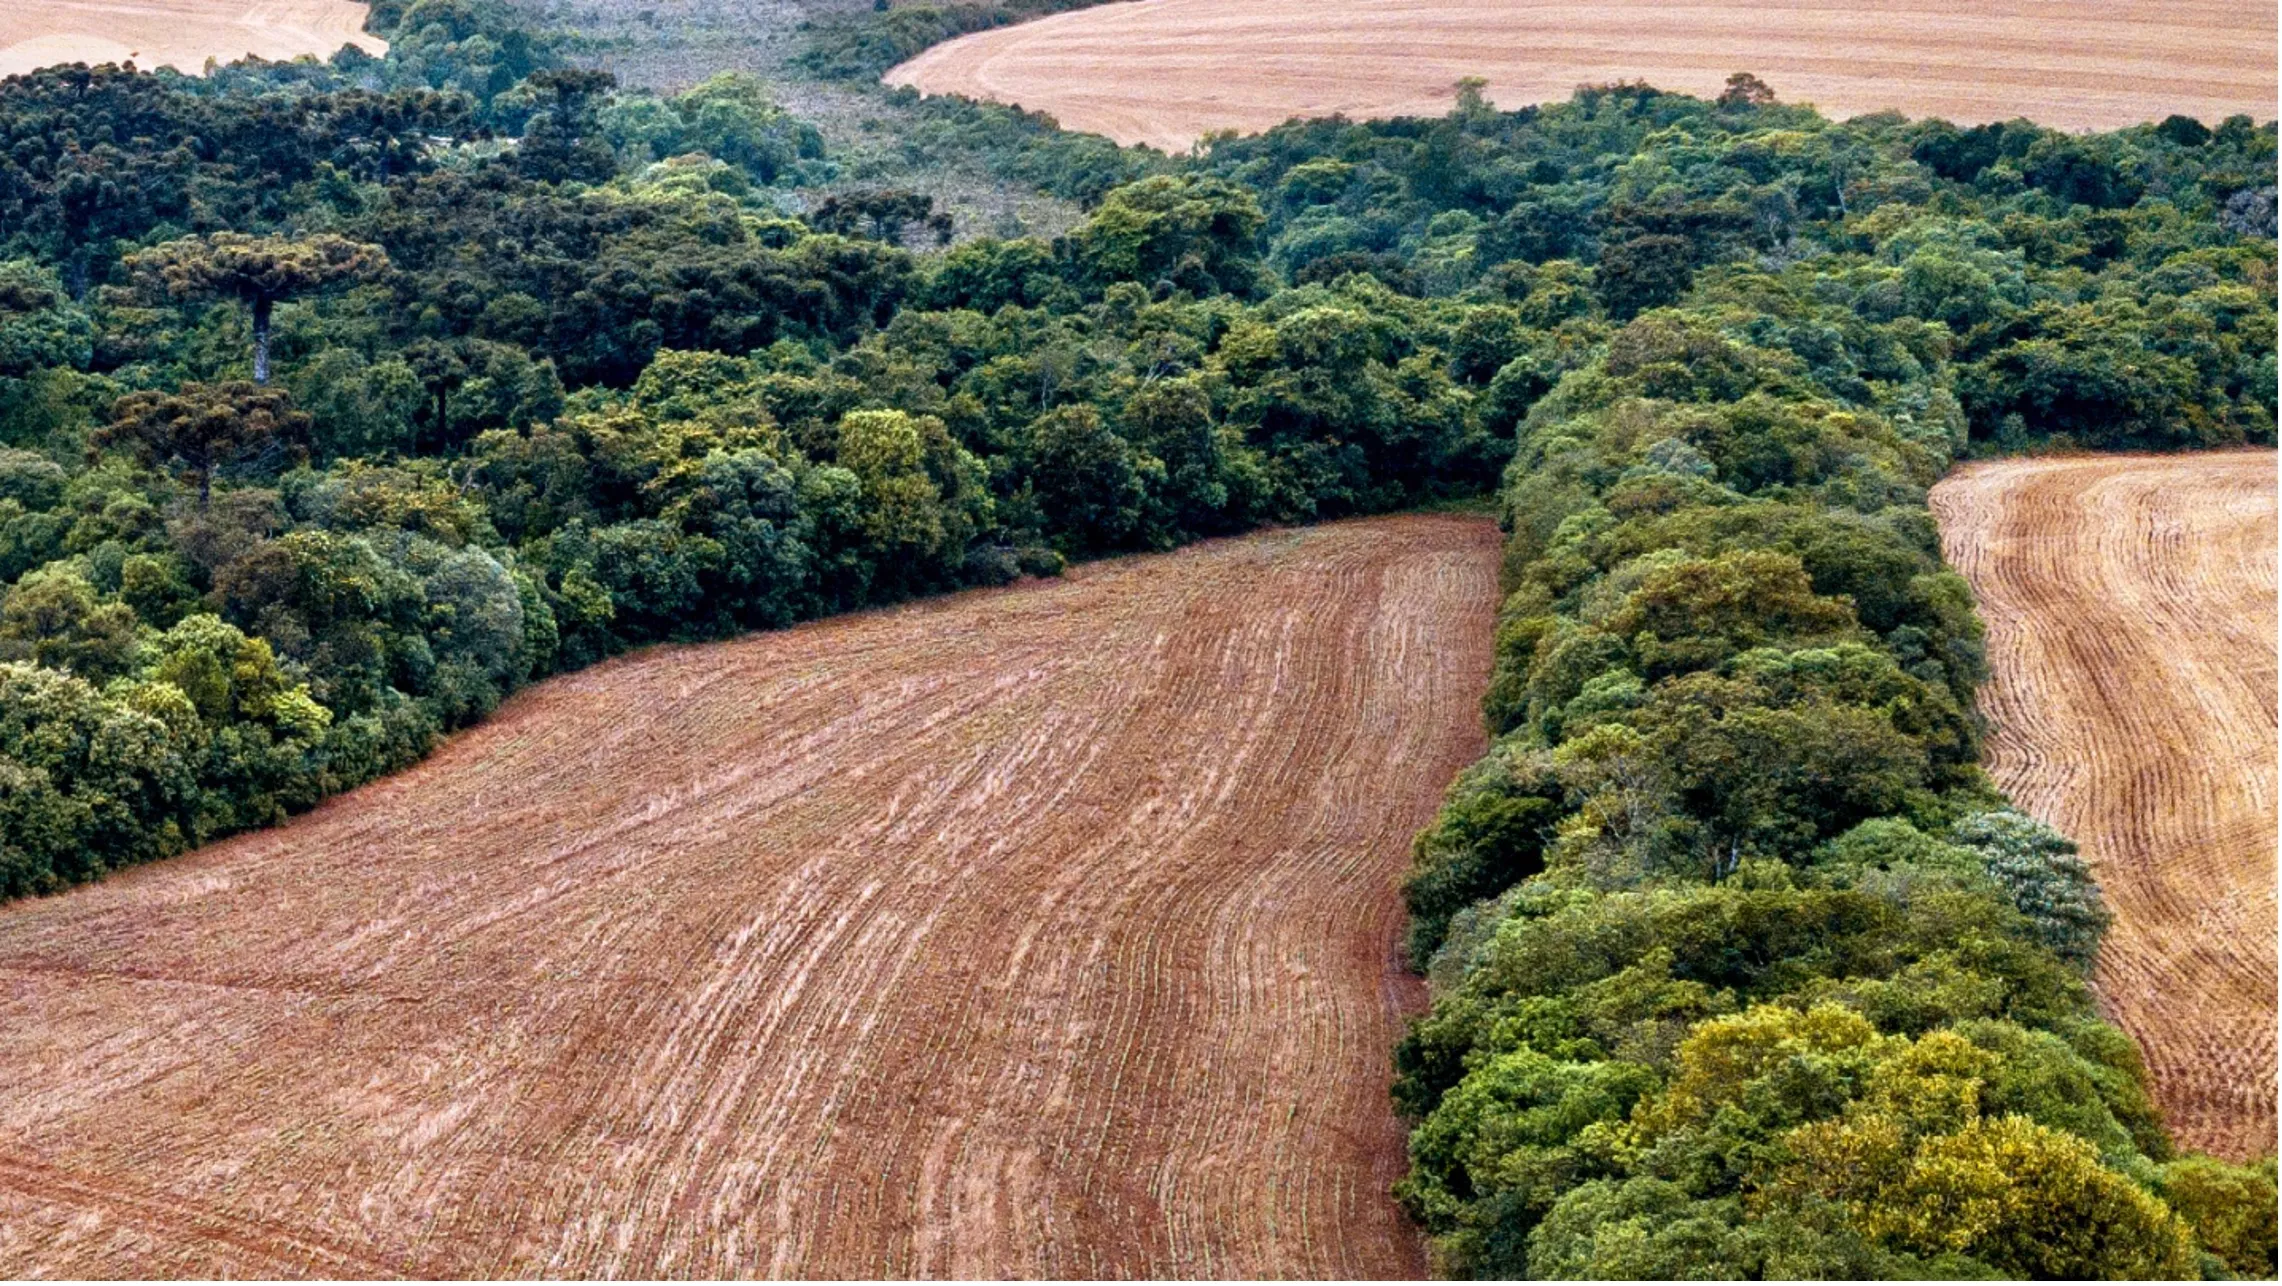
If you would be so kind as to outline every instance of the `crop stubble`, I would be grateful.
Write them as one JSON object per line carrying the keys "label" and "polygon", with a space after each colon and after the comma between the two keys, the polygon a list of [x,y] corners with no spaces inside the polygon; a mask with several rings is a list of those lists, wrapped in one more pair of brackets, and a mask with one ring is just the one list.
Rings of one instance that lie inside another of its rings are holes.
{"label": "crop stubble", "polygon": [[1482,749],[1475,704],[1488,672],[1499,533],[1478,518],[1415,516],[1279,532],[1076,569],[1066,581],[985,591],[713,645],[647,651],[539,685],[417,767],[286,824],[60,896],[0,908],[0,1274],[1418,1276],[1421,1246],[1386,1194],[1403,1167],[1403,1133],[1387,1101],[1387,1052],[1421,988],[1398,962],[1399,874],[1447,779]]}
{"label": "crop stubble", "polygon": [[1991,680],[1982,690],[1982,709],[1993,724],[1987,766],[2027,811],[2078,839],[2117,918],[2094,972],[2104,1008],[2139,1043],[2150,1067],[2156,1101],[2180,1144],[2240,1159],[2273,1150],[2276,1126],[2276,457],[2269,451],[2159,456],[2101,456],[1992,462],[1962,467],[1933,492],[1946,555],[1972,582],[1987,624]]}
{"label": "crop stubble", "polygon": [[890,83],[1017,104],[1054,115],[1064,127],[1179,151],[1210,130],[1261,131],[1294,116],[1442,115],[1461,77],[1485,77],[1489,100],[1508,108],[1566,98],[1578,84],[1644,79],[1662,89],[1712,96],[1736,70],[1758,73],[1789,102],[1810,102],[1838,117],[1891,109],[1972,123],[2025,116],[2050,127],[2110,129],[2184,112],[2214,121],[2235,112],[2274,118],[2276,7],[2267,0],[2118,0],[2095,6],[2069,0],[1707,0],[1701,3],[1632,0],[1134,0],[991,30],[935,46],[887,73]]}
{"label": "crop stubble", "polygon": [[169,65],[189,74],[200,74],[209,56],[225,64],[251,54],[278,62],[306,54],[327,58],[349,43],[378,56],[387,44],[362,31],[369,5],[352,0],[5,0],[0,3],[0,76],[19,74],[53,64],[79,62],[94,64],[131,61],[146,69]]}

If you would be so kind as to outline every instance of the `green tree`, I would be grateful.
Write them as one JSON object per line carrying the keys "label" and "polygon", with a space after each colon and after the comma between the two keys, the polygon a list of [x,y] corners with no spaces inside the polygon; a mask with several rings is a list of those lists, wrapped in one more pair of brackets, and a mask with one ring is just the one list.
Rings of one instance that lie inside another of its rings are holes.
{"label": "green tree", "polygon": [[137,662],[139,623],[133,610],[123,603],[103,600],[81,576],[63,565],[28,574],[0,596],[0,660],[25,660],[73,672],[96,684],[129,673]]}
{"label": "green tree", "polygon": [[2208,1156],[2182,1157],[2163,1166],[2160,1191],[2168,1203],[2195,1231],[2198,1240],[2234,1274],[2247,1279],[2273,1279],[2277,1269],[2276,1159],[2271,1155],[2246,1165],[2233,1165]]}
{"label": "green tree", "polygon": [[387,254],[379,247],[327,233],[301,237],[220,232],[201,237],[170,241],[128,257],[129,268],[177,299],[231,298],[245,304],[250,311],[253,337],[252,374],[256,385],[268,383],[272,311],[278,302],[342,283],[373,278],[388,268]]}
{"label": "green tree", "polygon": [[1604,247],[1594,277],[1594,286],[1611,318],[1627,320],[1644,311],[1676,303],[1694,282],[1695,248],[1687,238],[1666,234],[1644,234]]}
{"label": "green tree", "polygon": [[83,367],[89,359],[94,330],[85,312],[68,301],[56,276],[35,262],[24,260],[0,260],[0,381],[21,380],[48,367]]}
{"label": "green tree", "polygon": [[1148,493],[1143,473],[1163,477],[1162,463],[1138,455],[1129,443],[1105,426],[1093,406],[1081,405],[1051,410],[1030,425],[1024,450],[1025,468],[1056,545],[1071,554],[1115,548],[1127,542],[1141,522]]}
{"label": "green tree", "polygon": [[1224,180],[1192,176],[1158,176],[1114,189],[1087,221],[1069,234],[1069,245],[1086,281],[1096,290],[1122,280],[1186,290],[1201,297],[1225,292],[1248,298],[1259,290],[1258,238],[1266,218],[1249,190]]}

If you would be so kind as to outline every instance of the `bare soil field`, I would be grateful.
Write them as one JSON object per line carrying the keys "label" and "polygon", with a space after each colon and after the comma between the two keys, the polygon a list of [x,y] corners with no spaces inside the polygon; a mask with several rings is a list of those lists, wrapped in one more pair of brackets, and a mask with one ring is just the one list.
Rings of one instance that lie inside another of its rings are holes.
{"label": "bare soil field", "polygon": [[2214,121],[2238,111],[2266,121],[2276,115],[2276,7],[2268,0],[2118,0],[2093,6],[2069,0],[1865,0],[1841,5],[1815,0],[1265,0],[1134,0],[967,36],[929,49],[887,74],[891,83],[1018,104],[1054,115],[1064,127],[1179,151],[1208,130],[1259,131],[1296,116],[1378,117],[1446,112],[1461,77],[1486,77],[1488,98],[1506,108],[1566,98],[1578,84],[1644,79],[1662,89],[1716,95],[1730,72],[1751,71],[1769,82],[1785,102],[1810,102],[1838,118],[1889,109],[1973,123],[2024,116],[2060,129],[2114,128],[2184,112]]}
{"label": "bare soil field", "polygon": [[1398,960],[1399,876],[1448,779],[1483,749],[1476,704],[1489,670],[1499,532],[1481,518],[1410,516],[1258,535],[722,644],[646,651],[535,687],[411,771],[337,799],[297,821],[52,898],[0,907],[0,1276],[1419,1276],[1423,1250],[1386,1190],[1404,1168],[1404,1133],[1387,1100],[1388,1049],[1422,991]]}
{"label": "bare soil field", "polygon": [[2276,1135],[2276,456],[2270,450],[2161,456],[2107,456],[2012,460],[1963,467],[1934,490],[1946,556],[1971,580],[1987,623],[1992,680],[1982,691],[1982,708],[1993,724],[1989,770],[2027,811],[2078,839],[2116,917],[2094,975],[2105,1009],[2143,1048],[2158,1104],[2180,1144],[2239,1159],[2273,1151]]}
{"label": "bare soil field", "polygon": [[362,31],[369,6],[349,0],[8,0],[0,5],[0,76],[20,74],[48,65],[77,62],[96,64],[132,61],[146,69],[164,65],[199,75],[210,57],[225,63],[253,54],[276,62],[305,54],[326,58],[352,43],[376,55],[385,52],[386,43]]}

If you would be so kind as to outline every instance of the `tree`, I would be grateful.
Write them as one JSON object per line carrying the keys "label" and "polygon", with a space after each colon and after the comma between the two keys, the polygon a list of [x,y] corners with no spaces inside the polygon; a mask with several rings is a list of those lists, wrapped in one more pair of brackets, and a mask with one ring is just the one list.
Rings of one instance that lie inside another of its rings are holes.
{"label": "tree", "polygon": [[68,302],[56,277],[34,262],[20,260],[0,260],[0,381],[23,379],[46,367],[83,366],[88,359],[92,329],[84,312]]}
{"label": "tree", "polygon": [[372,362],[352,348],[328,348],[297,368],[288,382],[297,405],[307,409],[312,419],[313,450],[322,459],[375,456],[413,448],[416,423],[426,393],[415,370],[398,356]]}
{"label": "tree", "polygon": [[114,404],[109,424],[97,430],[90,440],[97,449],[120,447],[130,450],[141,464],[174,472],[197,486],[201,511],[209,506],[213,475],[226,465],[278,451],[299,451],[309,425],[309,417],[293,408],[290,397],[282,390],[266,389],[240,380],[216,385],[188,384],[172,394],[151,389],[128,395]]}
{"label": "tree", "polygon": [[1598,1123],[1619,1121],[1655,1083],[1655,1074],[1643,1065],[1610,1061],[1562,1061],[1524,1047],[1485,1062],[1445,1098],[1412,1136],[1410,1177],[1396,1185],[1397,1198],[1436,1234],[1438,1247],[1464,1277],[1522,1277],[1529,1274],[1524,1255],[1528,1235],[1562,1193],[1607,1168],[1577,1143],[1579,1134]]}
{"label": "tree", "polygon": [[1648,233],[1604,247],[1595,275],[1595,287],[1611,317],[1627,320],[1642,311],[1678,302],[1693,282],[1694,246],[1686,237]]}
{"label": "tree", "polygon": [[1097,290],[1117,281],[1135,281],[1153,289],[1160,284],[1204,297],[1223,292],[1249,297],[1258,290],[1260,273],[1257,241],[1266,219],[1252,192],[1224,179],[1193,176],[1156,176],[1113,190],[1089,220],[1069,234],[1069,246],[1088,283]]}
{"label": "tree", "polygon": [[924,467],[923,427],[905,412],[889,411],[853,411],[840,421],[837,462],[861,480],[864,505],[862,528],[874,555],[892,568],[910,561],[931,561],[941,554],[945,540],[941,492]]}
{"label": "tree", "polygon": [[1052,530],[1054,542],[1070,554],[1112,548],[1124,542],[1139,523],[1147,496],[1143,467],[1162,479],[1164,466],[1154,460],[1138,459],[1131,445],[1105,426],[1092,406],[1082,405],[1052,409],[1030,425],[1026,452],[1028,475]]}
{"label": "tree", "polygon": [[604,71],[577,69],[552,69],[535,72],[525,83],[529,88],[547,96],[548,106],[531,119],[517,155],[518,166],[527,176],[543,182],[604,181],[616,171],[616,159],[608,144],[601,137],[597,119],[597,100],[617,85],[614,74]]}
{"label": "tree", "polygon": [[817,230],[847,236],[864,236],[892,244],[902,243],[909,225],[916,223],[926,228],[938,246],[948,244],[954,227],[950,213],[934,211],[934,199],[926,194],[896,189],[854,191],[827,197],[806,219]]}
{"label": "tree", "polygon": [[[1964,1253],[2011,1276],[2038,1278],[2182,1278],[2197,1275],[2193,1236],[2183,1221],[2156,1198],[2101,1162],[2091,1143],[2016,1115],[1973,1120],[1954,1132],[1918,1138],[1906,1111],[1934,1107],[1925,1100],[1960,1091],[1929,1077],[1917,1100],[1799,1129],[1787,1138],[1794,1165],[1814,1195],[1845,1202],[1866,1234],[1894,1248],[1922,1254]],[[1921,1048],[1942,1038],[1938,1032],[1921,1043]]]}
{"label": "tree", "polygon": [[604,131],[639,160],[661,160],[695,151],[736,168],[753,181],[771,185],[804,160],[823,156],[823,138],[813,126],[792,116],[777,104],[767,83],[748,73],[724,72],[681,94],[663,100],[641,96],[618,96],[599,115]]}
{"label": "tree", "polygon": [[278,301],[345,282],[369,279],[388,269],[387,254],[379,247],[327,233],[306,237],[249,235],[225,232],[167,242],[128,258],[130,269],[176,299],[229,298],[245,303],[251,313],[253,336],[253,383],[267,384],[272,309]]}
{"label": "tree", "polygon": [[1246,515],[1230,514],[1231,494],[1227,481],[1227,451],[1220,431],[1213,422],[1209,394],[1196,379],[1183,377],[1147,383],[1127,401],[1121,421],[1121,434],[1140,450],[1161,461],[1167,473],[1157,498],[1160,524],[1181,535],[1210,534],[1242,520]]}
{"label": "tree", "polygon": [[181,816],[181,804],[197,791],[167,724],[130,704],[106,699],[80,677],[32,664],[0,662],[0,897],[48,890],[180,848],[181,836],[169,829]]}
{"label": "tree", "polygon": [[1402,889],[1412,918],[1409,945],[1413,964],[1424,969],[1443,942],[1453,917],[1467,906],[1496,894],[1543,868],[1543,851],[1552,828],[1564,813],[1564,789],[1545,751],[1530,752],[1509,741],[1498,746],[1455,781],[1434,824],[1415,839],[1412,868]]}
{"label": "tree", "polygon": [[1821,643],[1843,639],[1855,630],[1854,615],[1846,601],[1817,595],[1810,577],[1794,555],[1754,550],[1670,563],[1648,572],[1603,624],[1607,632],[1630,640],[1651,677],[1711,667],[1746,649],[1773,644]]}
{"label": "tree", "polygon": [[28,574],[0,598],[0,659],[29,660],[49,667],[70,670],[97,684],[128,672],[132,667],[138,642],[136,613],[123,603],[102,601],[87,581],[64,565]]}
{"label": "tree", "polygon": [[2194,1228],[2201,1244],[2224,1261],[2229,1271],[2247,1279],[2273,1279],[2277,1270],[2277,1220],[2276,1159],[2271,1155],[2247,1165],[2236,1166],[2206,1156],[2190,1155],[2163,1166],[2162,1191],[2169,1205]]}
{"label": "tree", "polygon": [[2089,971],[2111,919],[2097,884],[2073,841],[2018,811],[2010,808],[1963,818],[1952,829],[1951,841],[1978,851],[1988,871],[2029,922],[2038,941],[2080,968]]}
{"label": "tree", "polygon": [[452,394],[466,382],[469,374],[465,358],[467,341],[421,339],[405,347],[401,358],[432,402],[433,414],[428,435],[415,435],[415,446],[422,436],[438,447],[450,446],[449,421],[449,401]]}
{"label": "tree", "polygon": [[1716,100],[1720,107],[1758,107],[1776,103],[1776,95],[1772,88],[1756,75],[1746,72],[1735,72],[1728,77],[1723,91]]}

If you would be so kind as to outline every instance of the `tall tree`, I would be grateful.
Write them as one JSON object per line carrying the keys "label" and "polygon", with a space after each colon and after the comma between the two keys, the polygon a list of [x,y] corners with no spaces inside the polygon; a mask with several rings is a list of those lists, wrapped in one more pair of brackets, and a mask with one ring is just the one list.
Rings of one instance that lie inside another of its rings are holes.
{"label": "tall tree", "polygon": [[172,393],[149,389],[128,395],[114,404],[111,423],[97,430],[91,440],[96,448],[120,447],[130,450],[145,467],[163,468],[197,484],[200,509],[208,507],[214,473],[228,464],[278,450],[297,450],[307,431],[310,417],[294,409],[286,392],[235,380],[217,385],[189,384]]}
{"label": "tall tree", "polygon": [[253,332],[253,383],[267,384],[270,325],[273,307],[278,301],[345,282],[369,279],[388,268],[388,257],[380,247],[329,234],[300,237],[221,233],[167,242],[129,257],[129,268],[146,281],[154,281],[168,294],[178,299],[233,298],[244,302],[251,311]]}

